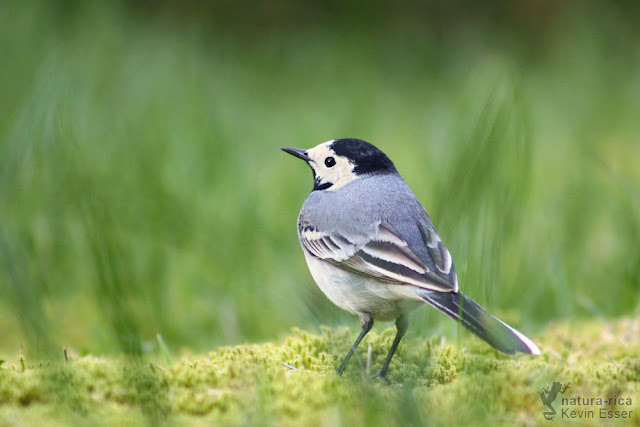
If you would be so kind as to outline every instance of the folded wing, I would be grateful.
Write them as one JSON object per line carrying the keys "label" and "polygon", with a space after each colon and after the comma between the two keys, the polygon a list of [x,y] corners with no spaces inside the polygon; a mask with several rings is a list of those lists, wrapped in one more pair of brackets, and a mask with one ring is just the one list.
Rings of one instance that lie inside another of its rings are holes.
{"label": "folded wing", "polygon": [[[303,245],[310,254],[337,266],[361,275],[393,283],[414,285],[426,289],[443,292],[457,291],[456,286],[429,269],[414,253],[389,223],[381,221],[377,226],[378,230],[374,237],[366,241],[362,241],[334,232],[326,232],[317,230],[311,226],[301,226],[300,233],[300,238]],[[423,234],[430,253],[435,254],[434,261],[437,269],[448,272],[451,264],[451,258],[447,250],[439,239],[432,242]]]}

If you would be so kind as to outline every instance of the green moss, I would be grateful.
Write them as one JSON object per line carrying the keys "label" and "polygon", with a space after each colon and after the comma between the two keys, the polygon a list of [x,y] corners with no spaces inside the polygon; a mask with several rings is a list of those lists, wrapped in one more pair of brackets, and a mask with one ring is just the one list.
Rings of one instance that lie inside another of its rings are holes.
{"label": "green moss", "polygon": [[334,330],[324,328],[319,336],[295,329],[282,342],[225,347],[206,355],[186,355],[169,367],[164,367],[158,359],[144,365],[139,359],[82,357],[59,363],[28,363],[21,356],[0,366],[0,424],[17,422],[36,423],[45,419],[53,423],[98,424],[135,424],[146,420],[156,425],[165,419],[178,424],[208,423],[239,424],[319,424],[333,421],[344,424],[366,425],[447,424],[452,423],[501,424],[542,422],[545,409],[537,392],[556,381],[571,384],[567,396],[632,398],[632,406],[619,405],[617,410],[634,410],[628,423],[639,422],[640,345],[635,338],[639,336],[640,322],[634,319],[623,319],[613,323],[591,322],[552,325],[537,338],[544,353],[542,357],[501,355],[473,337],[456,345],[410,337],[401,345],[389,371],[390,386],[368,379],[382,362],[393,338],[393,329],[369,335],[343,377],[335,376],[334,371],[351,344],[356,332],[345,328]]}

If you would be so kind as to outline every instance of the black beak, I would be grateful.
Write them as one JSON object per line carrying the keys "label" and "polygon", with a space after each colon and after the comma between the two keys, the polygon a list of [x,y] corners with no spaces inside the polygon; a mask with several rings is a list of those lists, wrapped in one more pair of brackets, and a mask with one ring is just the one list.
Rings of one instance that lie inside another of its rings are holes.
{"label": "black beak", "polygon": [[310,161],[310,157],[308,155],[306,150],[294,148],[284,147],[280,149],[292,155],[308,162]]}

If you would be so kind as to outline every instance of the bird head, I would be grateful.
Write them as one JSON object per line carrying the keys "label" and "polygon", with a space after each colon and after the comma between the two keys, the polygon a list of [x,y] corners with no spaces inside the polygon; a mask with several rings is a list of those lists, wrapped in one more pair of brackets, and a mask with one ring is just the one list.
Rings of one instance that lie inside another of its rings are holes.
{"label": "bird head", "polygon": [[307,150],[287,147],[283,147],[282,150],[303,160],[311,167],[314,177],[314,191],[319,190],[333,191],[361,177],[377,174],[397,173],[395,167],[389,158],[381,151],[370,143],[356,139],[337,139],[320,144],[313,148]]}

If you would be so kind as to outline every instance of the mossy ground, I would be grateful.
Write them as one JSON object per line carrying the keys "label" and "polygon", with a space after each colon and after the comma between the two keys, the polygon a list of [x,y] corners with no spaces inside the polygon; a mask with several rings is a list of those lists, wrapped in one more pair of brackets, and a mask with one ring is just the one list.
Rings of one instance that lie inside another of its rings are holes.
{"label": "mossy ground", "polygon": [[[563,397],[630,397],[633,403],[605,409],[633,411],[628,419],[610,419],[605,421],[623,424],[640,424],[640,343],[640,320],[624,318],[614,322],[590,321],[551,325],[536,338],[543,350],[542,357],[501,355],[474,337],[452,344],[435,339],[425,341],[411,336],[401,345],[388,373],[389,386],[369,378],[382,361],[395,333],[391,328],[368,336],[342,378],[333,373],[351,344],[356,331],[344,328],[336,330],[324,329],[320,335],[295,330],[280,342],[222,348],[208,355],[186,355],[172,363],[168,361],[70,355],[68,362],[31,364],[21,356],[4,363],[0,369],[0,425],[21,424],[138,424],[142,422],[180,424],[384,425],[429,424],[535,424],[545,422],[539,391],[557,381],[571,386]],[[580,406],[569,409],[595,411],[596,418],[574,421],[600,424],[597,406]],[[562,415],[563,406],[559,397],[554,404],[558,421],[567,421]]]}

